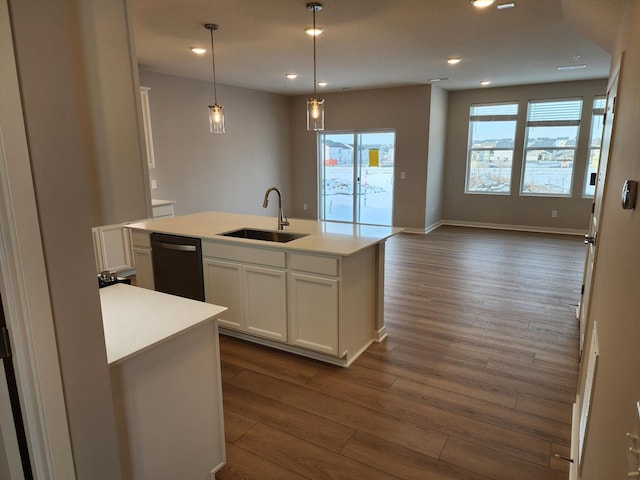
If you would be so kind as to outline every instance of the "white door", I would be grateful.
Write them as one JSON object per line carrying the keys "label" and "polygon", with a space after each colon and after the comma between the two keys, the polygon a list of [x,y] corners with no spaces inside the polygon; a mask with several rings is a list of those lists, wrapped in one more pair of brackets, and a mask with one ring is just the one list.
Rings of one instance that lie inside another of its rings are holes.
{"label": "white door", "polygon": [[615,110],[620,62],[613,75],[607,93],[606,106],[601,151],[593,205],[589,228],[589,232],[585,237],[585,242],[587,246],[582,292],[579,315],[580,329],[580,359],[583,355],[589,322],[589,308],[592,279],[597,255],[598,233],[602,219],[602,201],[604,193],[608,162],[614,124]]}

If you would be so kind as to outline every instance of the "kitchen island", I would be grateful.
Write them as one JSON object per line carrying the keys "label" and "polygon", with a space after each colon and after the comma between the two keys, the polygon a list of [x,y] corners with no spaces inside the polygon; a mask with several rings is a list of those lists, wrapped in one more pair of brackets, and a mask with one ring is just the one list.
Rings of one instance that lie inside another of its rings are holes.
{"label": "kitchen island", "polygon": [[130,480],[158,478],[186,478],[209,480],[225,464],[225,451],[218,332],[216,320],[227,308],[122,284],[116,284],[100,289],[100,295],[106,351],[110,374],[115,417],[123,479]]}
{"label": "kitchen island", "polygon": [[138,286],[154,289],[150,234],[154,232],[196,238],[202,240],[203,274],[206,302],[227,306],[229,310],[219,318],[220,332],[338,365],[347,366],[374,341],[381,341],[386,335],[383,310],[384,292],[384,247],[386,239],[402,230],[398,228],[347,224],[309,220],[291,219],[284,232],[295,233],[296,238],[286,243],[224,235],[245,228],[268,231],[277,231],[277,218],[219,212],[205,212],[130,225]]}

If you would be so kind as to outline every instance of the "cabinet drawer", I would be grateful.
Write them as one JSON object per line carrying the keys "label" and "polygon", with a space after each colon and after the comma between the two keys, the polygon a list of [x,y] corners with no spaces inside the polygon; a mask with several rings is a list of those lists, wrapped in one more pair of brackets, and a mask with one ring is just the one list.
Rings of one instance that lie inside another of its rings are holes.
{"label": "cabinet drawer", "polygon": [[170,205],[164,205],[156,206],[152,207],[153,217],[153,218],[168,217],[173,217],[174,215],[174,208],[172,204]]}
{"label": "cabinet drawer", "polygon": [[150,240],[150,236],[148,232],[140,232],[133,230],[131,232],[132,243],[134,246],[145,247],[151,248]]}
{"label": "cabinet drawer", "polygon": [[327,275],[336,276],[338,275],[338,258],[295,253],[289,253],[289,267],[294,270],[316,273]]}
{"label": "cabinet drawer", "polygon": [[206,241],[202,243],[203,256],[218,258],[246,263],[285,268],[285,252],[268,249],[241,246],[228,243],[208,242]]}

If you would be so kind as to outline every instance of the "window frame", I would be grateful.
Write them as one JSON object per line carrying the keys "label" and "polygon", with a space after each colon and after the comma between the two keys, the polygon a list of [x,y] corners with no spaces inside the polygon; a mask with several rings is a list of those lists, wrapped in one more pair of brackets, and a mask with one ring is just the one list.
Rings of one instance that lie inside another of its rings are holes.
{"label": "window frame", "polygon": [[[585,166],[585,175],[582,190],[582,198],[594,198],[595,194],[595,185],[593,185],[593,193],[587,193],[587,187],[589,187],[590,173],[589,165],[592,157],[592,152],[597,149],[598,153],[598,167],[595,171],[596,175],[598,174],[602,143],[602,136],[604,132],[604,120],[606,112],[606,95],[595,95],[592,103],[591,120],[589,142],[587,148],[587,154]],[[600,134],[600,141],[597,146],[593,147],[594,122],[598,121],[598,117],[601,117],[601,123],[599,128]],[[602,106],[597,105],[597,103],[602,103]]]}
{"label": "window frame", "polygon": [[[524,129],[524,141],[522,154],[521,173],[519,195],[525,197],[569,198],[573,198],[573,184],[577,163],[580,159],[577,158],[579,140],[581,131],[581,124],[584,105],[584,101],[583,97],[564,97],[566,98],[543,99],[529,100],[527,103],[527,114]],[[530,128],[543,127],[563,127],[577,127],[574,145],[570,147],[556,146],[548,147],[544,147],[544,149],[556,151],[572,151],[573,155],[570,178],[568,183],[570,189],[565,193],[551,193],[529,192],[524,192],[525,182],[525,178],[527,171],[527,155],[530,150],[541,150],[541,146],[529,146],[529,136]],[[570,102],[573,101],[580,101],[580,107],[578,119],[530,120],[531,108],[533,104]]]}
{"label": "window frame", "polygon": [[[512,194],[512,186],[515,152],[515,146],[518,129],[518,116],[520,108],[519,102],[515,101],[507,101],[503,102],[495,102],[471,104],[469,110],[466,166],[464,194],[496,195],[507,196]],[[511,152],[511,164],[509,170],[509,175],[508,188],[506,191],[484,190],[470,190],[470,181],[473,173],[471,164],[474,152],[485,152],[487,151],[500,151]],[[473,122],[514,122],[512,141],[512,148],[491,146],[483,147],[474,147],[473,128]],[[504,114],[482,115],[472,114],[475,107],[493,107],[515,107],[515,113]]]}

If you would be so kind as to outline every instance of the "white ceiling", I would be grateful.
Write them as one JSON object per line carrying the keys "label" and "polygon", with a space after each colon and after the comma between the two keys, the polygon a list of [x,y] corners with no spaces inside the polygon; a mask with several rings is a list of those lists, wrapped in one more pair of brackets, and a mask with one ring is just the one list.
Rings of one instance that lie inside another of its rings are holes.
{"label": "white ceiling", "polygon": [[[426,84],[433,78],[449,77],[436,85],[449,90],[480,88],[480,81],[489,80],[492,86],[499,86],[599,78],[607,78],[610,65],[610,54],[575,29],[587,21],[599,31],[598,24],[617,25],[624,0],[514,0],[516,8],[498,10],[495,6],[510,0],[500,0],[485,10],[476,9],[466,0],[323,0],[323,10],[317,13],[317,23],[326,30],[317,40],[318,81],[328,81],[327,91],[333,91]],[[194,46],[210,48],[210,33],[202,25],[215,22],[221,28],[214,33],[217,83],[288,95],[310,93],[313,88],[312,39],[303,30],[312,23],[312,14],[306,7],[307,0],[129,0],[139,65],[146,69],[185,77],[212,81],[210,53],[198,57],[189,50]],[[583,10],[577,22],[564,16],[573,6],[590,4],[599,5],[591,11],[598,18]],[[557,66],[585,63],[585,69],[558,71]],[[463,58],[459,65],[449,66],[446,61],[451,55]],[[283,76],[289,72],[299,73],[293,82]],[[613,42],[599,41],[606,49]]]}

